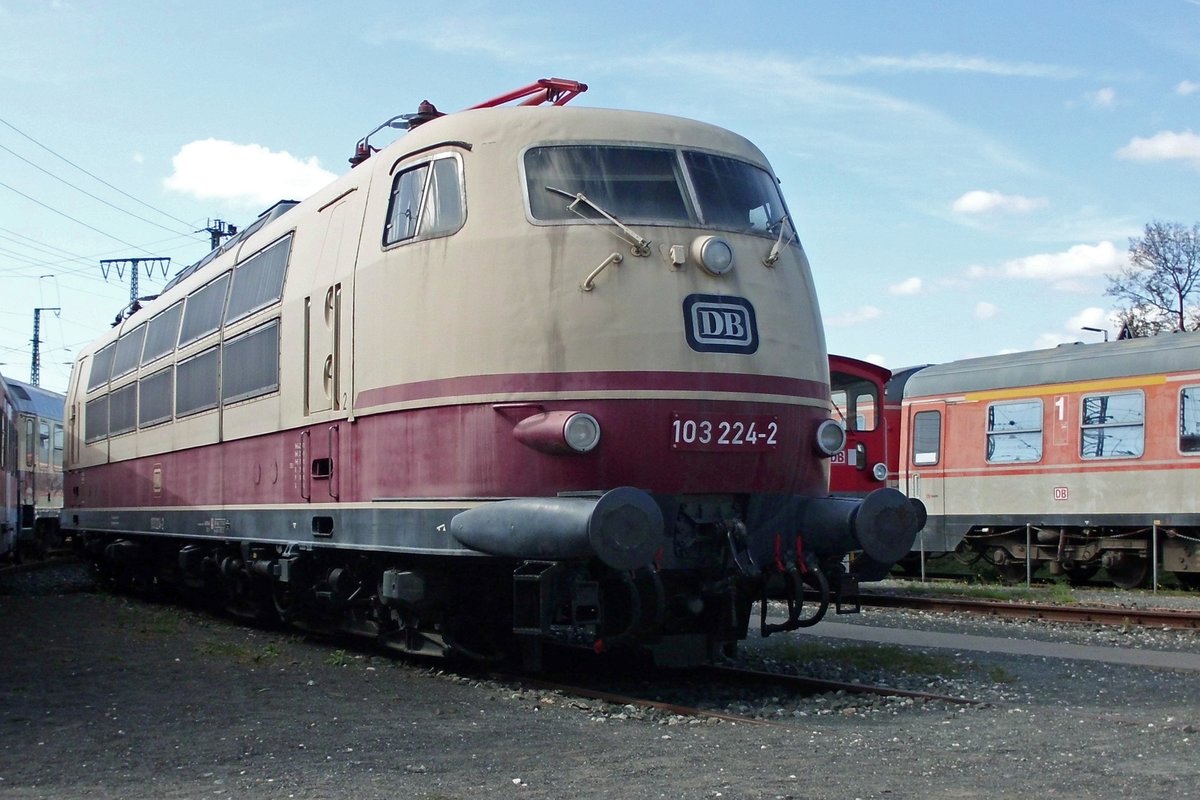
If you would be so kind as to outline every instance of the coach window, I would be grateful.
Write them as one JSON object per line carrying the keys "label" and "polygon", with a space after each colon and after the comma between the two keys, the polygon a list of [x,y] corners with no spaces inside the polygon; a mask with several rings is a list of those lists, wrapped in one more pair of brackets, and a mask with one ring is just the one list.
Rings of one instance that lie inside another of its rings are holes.
{"label": "coach window", "polygon": [[447,155],[406,169],[398,174],[394,180],[383,238],[384,247],[405,241],[450,235],[461,227],[465,219],[460,162],[455,155]]}
{"label": "coach window", "polygon": [[193,342],[217,330],[221,324],[230,274],[227,272],[205,286],[188,296],[185,307],[179,341],[180,346]]}
{"label": "coach window", "polygon": [[39,421],[38,450],[38,461],[37,466],[44,467],[48,467],[51,462],[51,430],[49,421]]}
{"label": "coach window", "polygon": [[93,355],[88,384],[88,392],[106,384],[109,379],[116,347],[116,343],[114,342],[103,347]]}
{"label": "coach window", "polygon": [[1022,401],[996,403],[989,406],[987,422],[986,459],[988,463],[1035,462],[1041,460],[1043,447],[1043,406],[1041,400],[1024,400]]}
{"label": "coach window", "polygon": [[1108,458],[1137,458],[1144,453],[1144,395],[1140,392],[1127,392],[1084,397],[1081,431],[1081,456],[1085,459]]}
{"label": "coach window", "polygon": [[913,464],[918,466],[935,465],[940,461],[940,433],[941,411],[926,411],[916,413],[913,418]]}
{"label": "coach window", "polygon": [[1187,387],[1181,390],[1180,399],[1179,428],[1179,443],[1180,451],[1184,453],[1200,453],[1200,387]]}
{"label": "coach window", "polygon": [[291,239],[290,235],[236,265],[228,306],[225,316],[226,323],[236,321],[260,309],[268,307],[280,299],[290,250]]}
{"label": "coach window", "polygon": [[178,301],[167,309],[159,313],[148,322],[146,336],[142,356],[142,365],[146,365],[163,356],[174,351],[178,337],[180,323],[183,307],[183,301]]}
{"label": "coach window", "polygon": [[65,442],[63,425],[56,423],[53,428],[53,450],[52,467],[56,469],[61,469],[63,465],[64,446]]}

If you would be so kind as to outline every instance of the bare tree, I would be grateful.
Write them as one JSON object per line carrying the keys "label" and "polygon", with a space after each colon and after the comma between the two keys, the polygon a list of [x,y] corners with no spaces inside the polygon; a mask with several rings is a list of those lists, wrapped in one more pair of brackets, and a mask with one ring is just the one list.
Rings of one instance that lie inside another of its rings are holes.
{"label": "bare tree", "polygon": [[1134,335],[1148,335],[1167,330],[1197,330],[1197,307],[1200,303],[1200,222],[1189,228],[1181,224],[1155,221],[1146,225],[1142,237],[1130,239],[1129,254],[1130,264],[1117,275],[1106,275],[1109,283],[1106,294],[1127,302],[1127,307],[1120,310],[1119,316]]}

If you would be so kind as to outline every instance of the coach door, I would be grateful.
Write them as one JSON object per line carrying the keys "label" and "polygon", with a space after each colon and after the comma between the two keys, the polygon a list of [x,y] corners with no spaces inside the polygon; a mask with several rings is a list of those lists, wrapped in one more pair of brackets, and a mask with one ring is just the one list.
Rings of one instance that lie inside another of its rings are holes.
{"label": "coach door", "polygon": [[907,451],[903,455],[908,465],[908,483],[905,493],[922,501],[928,513],[928,522],[918,538],[915,548],[930,551],[942,551],[940,544],[944,534],[946,506],[944,491],[946,409],[944,402],[914,404],[906,408],[908,432]]}

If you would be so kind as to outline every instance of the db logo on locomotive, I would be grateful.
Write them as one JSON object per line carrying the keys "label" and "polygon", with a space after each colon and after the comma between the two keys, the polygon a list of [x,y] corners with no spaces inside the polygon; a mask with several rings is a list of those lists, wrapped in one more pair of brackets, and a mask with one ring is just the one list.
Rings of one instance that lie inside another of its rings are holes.
{"label": "db logo on locomotive", "polygon": [[683,310],[688,344],[694,351],[752,354],[758,349],[758,335],[754,310],[750,302],[744,298],[694,294],[686,297],[683,304]]}

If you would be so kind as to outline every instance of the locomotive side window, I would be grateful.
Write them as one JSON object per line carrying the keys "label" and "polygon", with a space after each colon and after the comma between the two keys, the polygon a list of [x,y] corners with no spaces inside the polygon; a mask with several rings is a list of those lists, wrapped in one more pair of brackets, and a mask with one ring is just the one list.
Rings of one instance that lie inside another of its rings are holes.
{"label": "locomotive side window", "polygon": [[172,419],[174,379],[174,367],[168,367],[144,378],[139,381],[139,390],[138,422],[140,427],[145,427]]}
{"label": "locomotive side window", "polygon": [[290,250],[291,239],[290,235],[236,265],[228,307],[225,314],[225,323],[230,323],[249,315],[253,312],[271,305],[280,299]]}
{"label": "locomotive side window", "polygon": [[1180,397],[1179,430],[1179,448],[1182,453],[1195,453],[1200,452],[1200,387],[1188,387],[1181,390]]}
{"label": "locomotive side window", "polygon": [[1087,396],[1083,398],[1083,413],[1081,429],[1081,455],[1084,459],[1107,458],[1137,458],[1144,453],[1144,396],[1140,391],[1113,394]]}
{"label": "locomotive side window", "polygon": [[940,433],[941,411],[926,411],[916,413],[913,418],[913,465],[936,465],[940,459]]}
{"label": "locomotive side window", "polygon": [[175,410],[176,416],[184,416],[216,407],[218,403],[219,387],[219,348],[214,347],[178,364],[176,374],[176,387]]}
{"label": "locomotive side window", "polygon": [[117,343],[113,342],[102,348],[94,354],[89,375],[88,392],[106,384],[109,379]]}
{"label": "locomotive side window", "polygon": [[1043,447],[1043,406],[1041,399],[998,403],[991,404],[988,409],[986,445],[986,459],[988,463],[1034,462],[1041,460]]}
{"label": "locomotive side window", "polygon": [[118,341],[112,368],[112,377],[117,377],[129,373],[139,365],[147,326],[143,324],[122,335]]}
{"label": "locomotive side window", "polygon": [[136,427],[137,407],[136,383],[132,383],[112,392],[109,398],[109,435],[115,435],[132,431]]}
{"label": "locomotive side window", "polygon": [[107,437],[109,422],[109,395],[102,395],[86,403],[85,441],[91,443]]}
{"label": "locomotive side window", "polygon": [[215,331],[220,327],[225,305],[226,293],[231,275],[227,272],[205,286],[189,295],[186,301],[179,341],[181,346],[197,340]]}
{"label": "locomotive side window", "polygon": [[279,320],[274,321],[224,343],[224,369],[222,375],[222,402],[228,402],[249,398],[271,392],[278,388],[279,353]]}
{"label": "locomotive side window", "polygon": [[432,238],[452,234],[462,226],[465,216],[462,192],[461,168],[459,159],[451,154],[406,169],[397,175],[393,184],[383,242],[387,246],[414,239]]}

